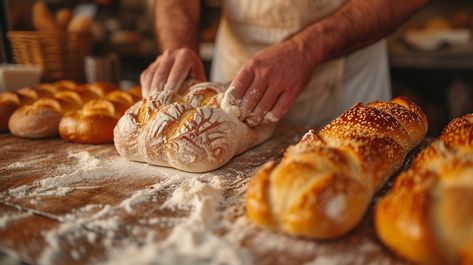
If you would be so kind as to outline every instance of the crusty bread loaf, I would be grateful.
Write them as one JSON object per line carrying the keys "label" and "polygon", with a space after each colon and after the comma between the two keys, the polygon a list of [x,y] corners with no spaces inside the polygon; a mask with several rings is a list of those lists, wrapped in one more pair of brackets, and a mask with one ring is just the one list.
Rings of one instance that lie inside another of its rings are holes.
{"label": "crusty bread loaf", "polygon": [[61,119],[66,112],[80,109],[84,104],[93,99],[104,97],[106,93],[117,89],[113,86],[105,83],[99,83],[80,85],[70,81],[60,81],[52,84],[43,84],[34,88],[26,88],[18,91],[19,97],[26,102],[31,100],[33,103],[28,105],[24,105],[16,110],[11,116],[9,120],[8,126],[11,133],[17,136],[32,138],[41,138],[53,136],[58,134],[58,126]]}
{"label": "crusty bread loaf", "polygon": [[418,264],[473,264],[473,114],[468,114],[449,123],[442,133],[439,139],[435,140],[416,157],[408,169],[402,172],[396,180],[390,192],[377,203],[375,210],[375,223],[378,236],[388,247],[398,254]]}
{"label": "crusty bread loaf", "polygon": [[55,21],[59,28],[64,31],[65,30],[67,29],[68,25],[71,20],[73,16],[72,12],[70,9],[66,8],[62,8],[56,12],[55,17]]}
{"label": "crusty bread loaf", "polygon": [[397,98],[388,103],[376,102],[365,105],[358,104],[345,112],[320,131],[310,130],[299,143],[287,149],[280,164],[270,161],[258,171],[249,184],[246,199],[246,210],[248,218],[259,226],[297,236],[320,239],[330,239],[344,234],[357,225],[368,207],[373,195],[398,168],[403,162],[407,153],[422,140],[427,130],[427,120],[421,109],[407,98]]}
{"label": "crusty bread loaf", "polygon": [[113,141],[113,130],[119,119],[130,106],[136,102],[135,93],[140,90],[135,88],[126,92],[117,90],[108,93],[103,98],[89,101],[82,109],[70,112],[65,115],[60,122],[59,127],[60,136],[67,141],[79,143],[96,144],[101,144]]}
{"label": "crusty bread loaf", "polygon": [[46,4],[42,1],[36,1],[32,9],[32,22],[33,26],[36,30],[43,31],[60,31],[60,28],[56,22],[53,16],[50,12]]}
{"label": "crusty bread loaf", "polygon": [[[181,89],[182,94],[172,96],[164,91],[146,98],[137,103],[127,110],[118,123],[114,131],[114,139],[116,148],[120,154],[131,160],[140,161],[163,166],[168,166],[187,171],[196,172],[203,172],[212,170],[221,166],[227,162],[234,156],[269,138],[274,130],[274,126],[267,126],[256,128],[250,128],[233,115],[221,110],[220,105],[226,86],[216,83],[199,83],[187,89]],[[170,99],[171,103],[166,103],[166,99]]]}

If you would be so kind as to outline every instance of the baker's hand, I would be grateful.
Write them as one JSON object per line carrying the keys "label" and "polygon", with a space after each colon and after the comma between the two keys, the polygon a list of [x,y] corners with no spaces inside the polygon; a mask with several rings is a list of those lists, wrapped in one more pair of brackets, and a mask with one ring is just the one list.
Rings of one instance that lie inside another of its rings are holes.
{"label": "baker's hand", "polygon": [[260,51],[245,64],[235,77],[224,97],[222,104],[223,108],[233,113],[250,126],[255,126],[261,123],[275,123],[281,119],[298,96],[308,83],[313,69],[300,46],[294,42],[290,41],[285,41]]}
{"label": "baker's hand", "polygon": [[189,77],[202,81],[206,81],[206,78],[202,62],[197,54],[192,50],[188,48],[167,50],[162,54],[141,73],[140,79],[143,97],[146,97],[156,92],[164,90],[172,94],[178,92],[184,81]]}

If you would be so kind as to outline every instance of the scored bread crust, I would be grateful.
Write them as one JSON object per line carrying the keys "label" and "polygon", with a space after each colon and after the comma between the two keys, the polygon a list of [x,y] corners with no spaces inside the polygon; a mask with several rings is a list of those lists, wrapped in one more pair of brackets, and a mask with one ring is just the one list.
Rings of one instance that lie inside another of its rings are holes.
{"label": "scored bread crust", "polygon": [[374,194],[399,167],[404,160],[407,153],[422,140],[427,130],[426,116],[418,106],[406,98],[399,97],[389,102],[374,102],[364,105],[358,104],[345,112],[320,131],[309,130],[299,143],[287,149],[280,163],[270,162],[259,170],[250,182],[246,196],[246,209],[248,218],[259,226],[297,236],[321,239],[329,239],[343,235],[357,225],[365,212]]}
{"label": "scored bread crust", "polygon": [[[193,172],[203,172],[215,169],[229,161],[232,157],[269,138],[274,130],[274,125],[265,125],[255,128],[249,127],[232,114],[224,111],[220,105],[226,86],[216,83],[200,83],[192,86],[181,94],[175,95],[167,95],[165,90],[142,100],[127,110],[118,123],[114,131],[114,140],[117,151],[123,156],[131,160],[145,162],[156,165],[173,167],[181,170]],[[170,103],[165,100],[170,98]]]}
{"label": "scored bread crust", "polygon": [[408,169],[402,172],[396,180],[390,192],[379,201],[375,209],[375,223],[378,236],[388,247],[398,254],[418,264],[473,264],[472,252],[473,246],[473,114],[468,114],[462,117],[452,120],[444,129],[439,139],[435,140],[416,157]]}

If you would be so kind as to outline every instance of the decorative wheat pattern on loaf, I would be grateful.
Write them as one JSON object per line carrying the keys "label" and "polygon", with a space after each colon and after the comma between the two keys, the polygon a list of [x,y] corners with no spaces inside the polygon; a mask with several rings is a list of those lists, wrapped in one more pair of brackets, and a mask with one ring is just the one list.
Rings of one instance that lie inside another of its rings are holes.
{"label": "decorative wheat pattern on loaf", "polygon": [[173,167],[182,170],[194,172],[203,172],[215,169],[226,163],[234,156],[268,139],[272,134],[274,126],[262,126],[254,128],[249,127],[232,114],[226,112],[220,107],[226,86],[216,83],[201,83],[192,86],[181,94],[173,95],[169,103],[165,100],[170,98],[163,92],[151,96],[142,100],[130,108],[119,121],[114,132],[115,146],[120,154],[132,160],[150,163],[156,165]]}

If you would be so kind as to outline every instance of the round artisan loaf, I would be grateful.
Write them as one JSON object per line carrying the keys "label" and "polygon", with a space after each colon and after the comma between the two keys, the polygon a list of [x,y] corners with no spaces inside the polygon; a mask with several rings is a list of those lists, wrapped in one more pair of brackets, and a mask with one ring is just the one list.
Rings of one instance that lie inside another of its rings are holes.
{"label": "round artisan loaf", "polygon": [[396,180],[390,192],[377,203],[375,210],[375,223],[378,236],[387,246],[399,255],[418,264],[473,264],[473,196],[473,114],[468,114],[449,123],[443,131],[439,139],[435,140],[416,157],[408,169],[402,172]]}
{"label": "round artisan loaf", "polygon": [[397,98],[389,102],[375,102],[364,105],[358,104],[348,110],[317,133],[315,130],[310,130],[299,143],[287,149],[281,162],[277,164],[273,161],[269,162],[260,169],[250,182],[246,196],[246,212],[249,219],[261,227],[284,232],[291,235],[320,239],[331,239],[345,234],[357,225],[366,211],[374,194],[399,167],[404,160],[407,153],[422,140],[427,130],[426,116],[414,103],[405,98]]}
{"label": "round artisan loaf", "polygon": [[217,83],[201,83],[192,86],[188,89],[182,89],[182,94],[172,95],[164,91],[146,98],[137,103],[127,110],[118,123],[114,131],[114,141],[118,152],[129,159],[157,165],[173,167],[182,170],[193,172],[203,172],[215,169],[229,161],[232,157],[269,138],[274,130],[273,125],[256,128],[250,128],[236,117],[222,110],[220,103],[227,86]]}

